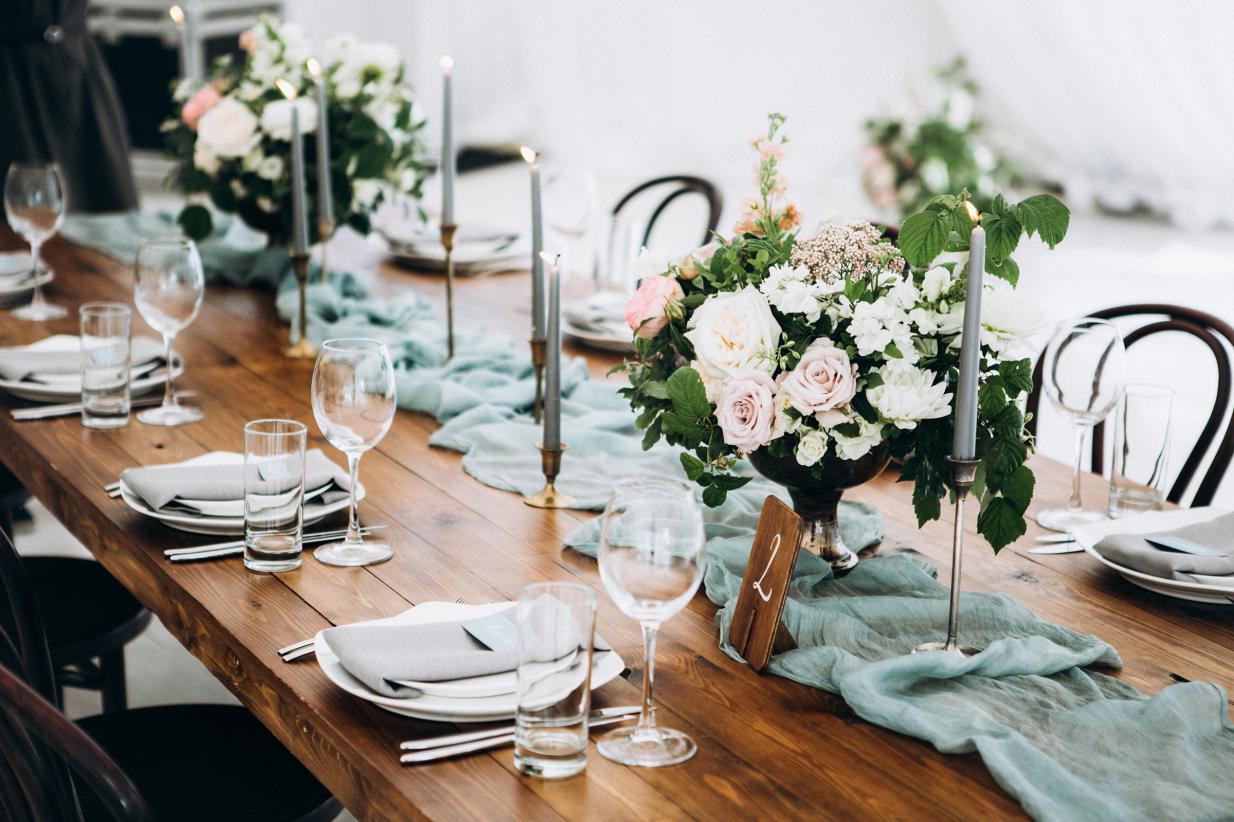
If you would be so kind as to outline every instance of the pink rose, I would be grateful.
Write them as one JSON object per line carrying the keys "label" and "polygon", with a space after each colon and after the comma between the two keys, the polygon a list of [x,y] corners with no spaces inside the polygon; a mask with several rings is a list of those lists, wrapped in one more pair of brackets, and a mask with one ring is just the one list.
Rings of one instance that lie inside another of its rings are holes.
{"label": "pink rose", "polygon": [[241,49],[250,55],[255,53],[257,49],[257,44],[255,35],[253,31],[249,30],[240,34],[238,43]]}
{"label": "pink rose", "polygon": [[182,108],[181,118],[188,127],[195,130],[197,123],[201,116],[220,102],[221,96],[216,88],[211,84],[207,84],[194,93]]}
{"label": "pink rose", "polygon": [[625,317],[627,323],[636,336],[645,339],[654,338],[669,323],[670,315],[680,311],[679,301],[684,297],[684,291],[676,278],[663,275],[655,275],[644,278],[628,302]]}
{"label": "pink rose", "polygon": [[784,421],[775,404],[776,384],[769,374],[751,369],[728,381],[721,389],[717,404],[716,415],[726,443],[737,447],[741,453],[746,454],[770,442],[784,432]]}
{"label": "pink rose", "polygon": [[840,409],[846,407],[856,392],[857,367],[852,365],[846,352],[823,338],[811,343],[792,372],[780,376],[780,386],[793,408],[803,415],[815,414],[820,423],[829,426],[843,421],[846,416]]}
{"label": "pink rose", "polygon": [[719,247],[719,242],[714,240],[700,247],[682,259],[678,266],[678,276],[688,281],[696,278],[701,272],[697,265],[708,262]]}

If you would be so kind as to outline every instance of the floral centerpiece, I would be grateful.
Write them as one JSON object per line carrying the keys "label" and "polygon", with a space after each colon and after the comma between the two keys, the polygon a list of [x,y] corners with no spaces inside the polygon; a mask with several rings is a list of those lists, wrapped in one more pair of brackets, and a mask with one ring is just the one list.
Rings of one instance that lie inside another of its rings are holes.
{"label": "floral centerpiece", "polygon": [[[291,110],[298,109],[302,134],[311,135],[318,128],[317,92],[305,63],[313,51],[303,29],[295,25],[264,18],[239,37],[244,60],[219,59],[204,85],[182,80],[173,93],[181,111],[163,124],[170,151],[178,162],[172,176],[189,195],[202,195],[220,211],[238,214],[246,223],[280,243],[290,234],[291,206],[290,157]],[[420,131],[425,123],[418,115],[412,91],[404,80],[404,66],[398,51],[390,44],[360,42],[342,33],[327,41],[322,58],[330,138],[330,167],[336,221],[366,234],[374,211],[392,193],[418,198],[425,172]],[[177,220],[187,235],[200,240],[212,231],[211,212],[198,201],[183,208]],[[305,139],[309,214],[315,213],[316,140]],[[297,89],[298,99],[288,100],[275,86],[281,78]],[[316,236],[315,220],[310,220],[310,232]]]}
{"label": "floral centerpiece", "polygon": [[862,180],[867,194],[875,206],[905,217],[921,209],[935,196],[966,189],[978,207],[988,210],[997,192],[1015,182],[1016,173],[1012,165],[998,154],[986,136],[984,125],[975,112],[979,88],[968,74],[963,58],[956,58],[952,63],[935,71],[930,106],[915,104],[911,110],[897,115],[871,119],[866,124],[868,144],[861,157]]}
{"label": "floral centerpiece", "polygon": [[[628,304],[627,321],[635,335],[636,357],[624,365],[631,383],[625,391],[645,432],[644,448],[661,439],[685,449],[680,458],[686,474],[703,487],[703,500],[713,507],[751,478],[732,470],[746,456],[758,471],[788,487],[797,509],[811,525],[808,547],[823,553],[836,546],[835,506],[843,489],[874,477],[893,458],[902,462],[901,478],[915,483],[913,500],[920,523],[938,518],[950,476],[947,460],[953,436],[953,384],[957,376],[964,308],[968,239],[972,226],[961,195],[938,196],[902,224],[897,246],[866,222],[829,222],[808,233],[798,232],[798,211],[787,203],[779,169],[784,149],[783,116],[772,114],[766,134],[753,142],[759,154],[759,197],[751,201],[731,237],[722,237],[645,277]],[[1031,361],[1015,351],[1023,310],[1013,295],[1019,271],[1010,255],[1024,234],[1037,235],[1052,248],[1064,238],[1070,216],[1066,207],[1051,195],[1037,195],[1013,205],[996,196],[983,219],[987,236],[987,289],[983,323],[976,493],[983,506],[977,528],[997,551],[1021,535],[1035,480],[1025,463],[1030,445],[1019,401],[1031,387]]]}

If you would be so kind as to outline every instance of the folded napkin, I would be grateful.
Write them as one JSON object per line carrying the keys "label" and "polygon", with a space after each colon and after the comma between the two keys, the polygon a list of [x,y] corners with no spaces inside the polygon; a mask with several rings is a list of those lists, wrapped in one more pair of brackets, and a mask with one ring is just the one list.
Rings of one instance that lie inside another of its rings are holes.
{"label": "folded napkin", "polygon": [[[441,682],[514,671],[519,661],[517,642],[493,650],[469,631],[468,626],[480,620],[473,620],[407,625],[356,625],[335,627],[324,632],[323,637],[345,670],[376,693],[393,698],[416,697],[419,691],[396,683],[402,681]],[[547,644],[543,658],[530,661],[547,662],[562,658],[580,647],[580,638],[563,632],[553,637],[554,641]],[[611,651],[611,646],[596,634],[592,646],[598,651]],[[501,613],[513,620],[513,607]],[[534,612],[529,624],[535,626]]]}
{"label": "folded napkin", "polygon": [[563,315],[570,324],[580,329],[628,337],[632,334],[624,318],[628,295],[607,291],[594,294],[589,297],[570,301],[563,306]]}
{"label": "folded napkin", "polygon": [[[228,464],[206,464],[182,463],[126,469],[120,477],[127,488],[157,511],[178,498],[222,501],[243,500],[245,492],[245,466],[239,462]],[[318,448],[306,452],[304,486],[306,490],[315,489],[332,482],[342,490],[349,490],[350,486],[347,471],[331,462]],[[262,492],[273,494],[285,490],[272,485]]]}
{"label": "folded napkin", "polygon": [[[0,378],[12,381],[19,381],[43,375],[58,375],[77,374],[81,367],[80,339],[73,335],[55,335],[28,346],[0,348]],[[131,341],[130,360],[135,366],[162,357],[163,348],[161,343],[149,337],[137,337]]]}
{"label": "folded napkin", "polygon": [[1171,530],[1148,534],[1112,534],[1097,542],[1094,548],[1101,556],[1117,564],[1154,576],[1192,582],[1198,581],[1194,575],[1213,576],[1234,575],[1234,514],[1227,514],[1211,520]]}

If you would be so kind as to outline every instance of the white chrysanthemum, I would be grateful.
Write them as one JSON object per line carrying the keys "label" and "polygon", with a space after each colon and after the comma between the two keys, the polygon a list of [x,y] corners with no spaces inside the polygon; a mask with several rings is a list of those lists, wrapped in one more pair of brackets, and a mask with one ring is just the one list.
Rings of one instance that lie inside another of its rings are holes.
{"label": "white chrysanthemum", "polygon": [[825,456],[829,441],[828,435],[820,430],[812,430],[801,437],[795,449],[796,460],[800,465],[808,467],[817,463]]}
{"label": "white chrysanthemum", "polygon": [[883,379],[882,385],[866,390],[866,397],[883,420],[890,422],[902,429],[914,429],[920,420],[943,417],[950,413],[950,402],[952,395],[946,391],[947,385],[942,382],[935,382],[935,375],[931,371],[920,369],[901,361],[893,361],[875,370]]}
{"label": "white chrysanthemum", "polygon": [[1024,294],[1019,293],[1006,281],[988,278],[983,298],[981,317],[982,321],[982,342],[992,350],[996,356],[1016,359],[1032,355],[1023,344],[1025,340],[1043,328],[1047,321],[1044,309],[1040,303]]}
{"label": "white chrysanthemum", "polygon": [[859,427],[858,433],[852,436],[846,436],[833,430],[831,434],[835,447],[836,454],[842,459],[853,461],[862,458],[874,447],[882,443],[881,425],[869,422],[855,414],[852,421],[857,423]]}
{"label": "white chrysanthemum", "polygon": [[821,316],[823,305],[818,298],[818,286],[805,266],[792,267],[787,264],[771,267],[767,277],[760,286],[760,290],[767,298],[769,303],[783,313],[794,313],[803,314],[809,322],[816,322]]}
{"label": "white chrysanthemum", "polygon": [[394,81],[402,64],[402,58],[396,47],[391,44],[379,42],[352,43],[347,50],[334,73],[333,77],[339,96],[346,98],[354,97],[369,84],[388,85]]}

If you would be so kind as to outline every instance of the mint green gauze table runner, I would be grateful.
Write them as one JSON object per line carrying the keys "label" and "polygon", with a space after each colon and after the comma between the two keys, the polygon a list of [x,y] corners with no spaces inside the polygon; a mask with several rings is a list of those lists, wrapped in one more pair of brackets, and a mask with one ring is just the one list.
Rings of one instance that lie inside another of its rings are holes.
{"label": "mint green gauze table runner", "polygon": [[[962,640],[986,649],[967,661],[941,653],[909,654],[916,644],[941,638],[948,610],[948,589],[936,580],[934,569],[913,554],[891,554],[866,559],[849,575],[837,580],[823,561],[804,553],[798,559],[784,621],[799,648],[773,657],[768,672],[839,694],[858,715],[882,727],[928,741],[944,753],[978,752],[997,782],[1040,820],[1234,819],[1234,734],[1223,689],[1207,683],[1172,684],[1153,697],[1092,668],[1120,666],[1119,654],[1105,642],[1040,620],[1010,595],[963,593],[960,620]],[[541,433],[527,415],[534,391],[526,344],[473,329],[463,331],[455,358],[446,364],[444,330],[431,309],[412,295],[368,300],[333,283],[310,288],[310,339],[362,335],[386,341],[396,364],[400,407],[432,415],[443,423],[430,443],[462,452],[464,469],[485,485],[530,495],[543,484],[536,445]],[[611,383],[589,381],[581,359],[563,362],[563,438],[568,444],[558,487],[586,510],[601,510],[615,477],[633,474],[682,475],[676,451],[661,444],[643,452],[630,410]],[[738,660],[727,635],[762,499],[777,488],[758,478],[707,514],[708,553],[705,594],[716,604],[720,647]],[[840,526],[850,547],[865,548],[883,539],[883,519],[867,505],[844,503]],[[598,521],[593,518],[566,537],[567,546],[593,557],[597,549]],[[280,314],[289,318],[295,305],[294,291],[279,294]]]}

